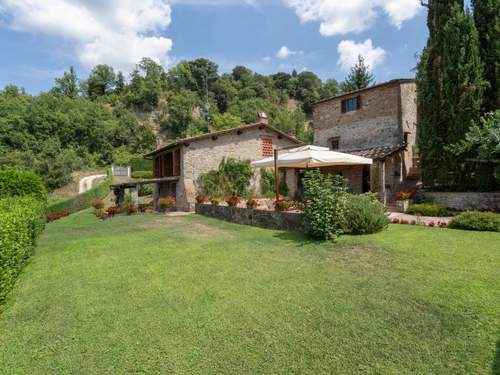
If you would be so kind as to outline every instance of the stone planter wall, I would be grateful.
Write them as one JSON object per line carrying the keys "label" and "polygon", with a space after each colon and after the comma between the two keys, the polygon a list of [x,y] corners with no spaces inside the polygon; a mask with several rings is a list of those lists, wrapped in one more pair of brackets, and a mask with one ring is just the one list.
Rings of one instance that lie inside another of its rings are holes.
{"label": "stone planter wall", "polygon": [[425,195],[431,197],[434,203],[441,204],[451,209],[462,210],[491,210],[500,212],[500,192],[489,192],[485,193],[473,192],[426,192]]}
{"label": "stone planter wall", "polygon": [[213,218],[220,219],[239,224],[250,225],[264,228],[291,231],[304,231],[303,220],[303,214],[299,213],[285,212],[270,211],[224,206],[216,206],[209,204],[196,204],[195,209],[196,213]]}

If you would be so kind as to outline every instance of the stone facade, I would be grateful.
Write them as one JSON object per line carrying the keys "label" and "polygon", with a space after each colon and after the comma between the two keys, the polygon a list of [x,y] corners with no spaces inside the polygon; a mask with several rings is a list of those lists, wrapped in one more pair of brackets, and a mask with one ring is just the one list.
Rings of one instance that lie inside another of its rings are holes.
{"label": "stone facade", "polygon": [[[338,142],[338,151],[362,155],[374,159],[374,165],[371,169],[372,176],[370,186],[371,191],[380,191],[384,199],[391,199],[396,191],[401,188],[412,171],[415,161],[414,149],[415,150],[417,118],[416,87],[414,80],[406,79],[392,81],[354,92],[318,102],[314,107],[314,144],[319,146],[332,148],[332,141]],[[358,192],[363,190],[363,178],[359,178],[359,170],[354,176],[348,168],[343,168],[338,171],[345,175],[351,175],[349,185],[352,191]],[[356,110],[348,111],[343,110],[343,101],[357,97],[359,104]],[[384,154],[381,150],[387,150]]]}
{"label": "stone facade", "polygon": [[195,211],[199,214],[210,217],[224,220],[238,224],[249,225],[269,229],[292,231],[297,231],[301,232],[304,230],[303,217],[303,213],[268,211],[245,208],[221,206],[216,206],[209,204],[196,204]]}
{"label": "stone facade", "polygon": [[443,205],[449,208],[462,211],[469,210],[488,210],[500,212],[500,192],[488,192],[484,193],[476,192],[426,192],[425,195],[431,198],[434,203]]}
{"label": "stone facade", "polygon": [[[173,145],[180,148],[180,175],[175,185],[177,209],[184,211],[194,211],[198,182],[200,177],[210,171],[217,169],[223,158],[231,158],[241,160],[257,161],[267,157],[263,152],[262,139],[264,138],[272,141],[272,147],[280,149],[293,147],[299,145],[299,141],[264,124],[254,124],[244,127],[237,128],[229,131],[223,131],[183,140]],[[260,173],[257,169],[251,182],[252,186],[257,192],[260,188]],[[168,145],[164,152],[169,152]],[[155,157],[162,155],[160,151]]]}

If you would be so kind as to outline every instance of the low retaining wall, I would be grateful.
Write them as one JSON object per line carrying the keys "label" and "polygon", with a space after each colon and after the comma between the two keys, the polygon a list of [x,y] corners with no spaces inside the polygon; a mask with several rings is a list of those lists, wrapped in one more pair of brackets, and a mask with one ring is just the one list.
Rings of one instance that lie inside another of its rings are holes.
{"label": "low retaining wall", "polygon": [[449,208],[459,210],[487,210],[500,211],[500,192],[489,192],[485,193],[475,192],[426,192],[425,195],[433,199],[434,203],[441,204]]}
{"label": "low retaining wall", "polygon": [[299,213],[283,212],[259,210],[224,206],[216,206],[209,204],[196,204],[195,209],[196,213],[210,217],[224,220],[239,224],[250,225],[264,228],[291,231],[304,231],[303,220],[303,214]]}

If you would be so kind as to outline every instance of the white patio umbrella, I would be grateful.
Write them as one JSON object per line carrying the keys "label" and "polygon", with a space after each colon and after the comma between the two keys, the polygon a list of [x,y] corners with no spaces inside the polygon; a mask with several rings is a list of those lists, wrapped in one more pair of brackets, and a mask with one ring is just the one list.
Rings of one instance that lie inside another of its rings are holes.
{"label": "white patio umbrella", "polygon": [[250,163],[252,166],[260,168],[274,167],[275,165],[279,168],[315,168],[333,166],[360,165],[369,165],[373,164],[373,160],[371,159],[349,154],[332,151],[328,148],[309,145],[304,146],[288,150],[281,151],[278,156],[277,160],[277,164],[275,164],[275,158],[272,157]]}

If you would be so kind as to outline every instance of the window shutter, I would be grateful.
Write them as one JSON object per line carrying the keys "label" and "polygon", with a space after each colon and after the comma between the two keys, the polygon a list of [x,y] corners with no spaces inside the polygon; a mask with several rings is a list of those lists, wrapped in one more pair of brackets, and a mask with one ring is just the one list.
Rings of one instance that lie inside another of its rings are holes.
{"label": "window shutter", "polygon": [[361,97],[359,94],[357,97],[357,108],[358,110],[361,109]]}
{"label": "window shutter", "polygon": [[341,102],[341,113],[346,113],[347,110],[346,105],[347,102],[346,99],[343,99]]}

